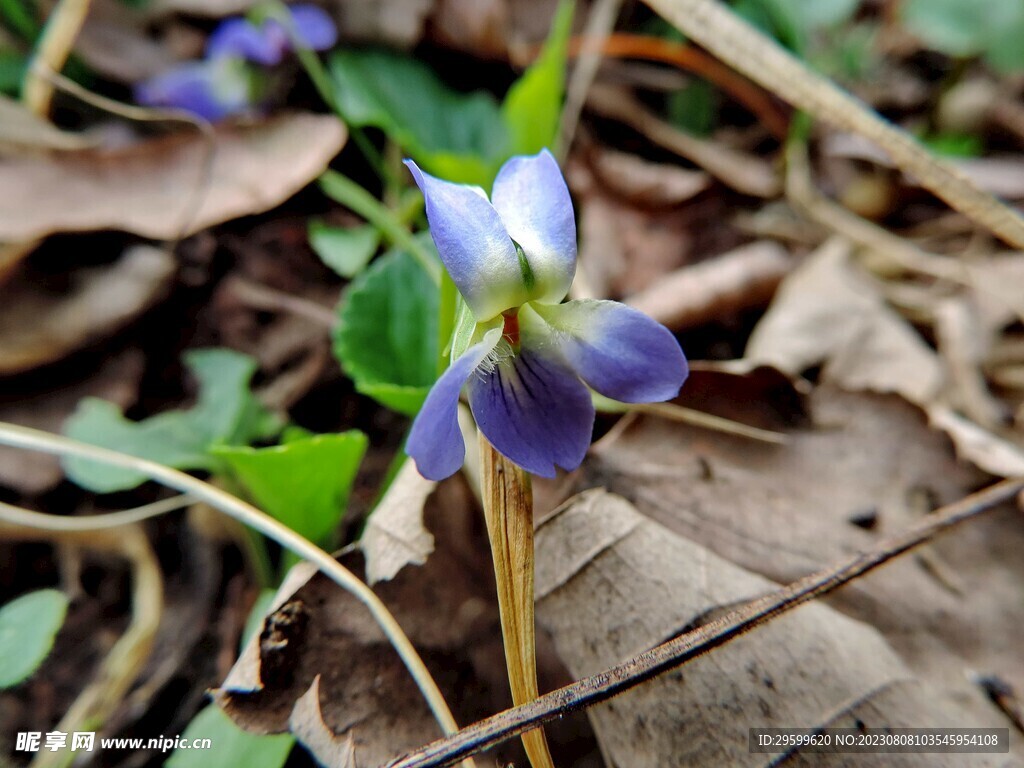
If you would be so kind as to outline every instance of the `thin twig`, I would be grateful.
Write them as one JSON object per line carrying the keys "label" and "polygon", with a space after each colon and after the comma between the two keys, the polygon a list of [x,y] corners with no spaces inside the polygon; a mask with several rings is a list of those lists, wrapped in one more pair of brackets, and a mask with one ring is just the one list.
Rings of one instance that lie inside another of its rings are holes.
{"label": "thin twig", "polygon": [[327,577],[352,594],[365,605],[406,666],[445,733],[453,733],[459,728],[439,689],[408,637],[380,598],[362,581],[327,553],[291,529],[249,504],[216,487],[175,469],[147,460],[79,442],[43,431],[0,421],[0,444],[67,457],[74,456],[130,469],[160,483],[190,495],[275,541],[288,550],[317,566]]}
{"label": "thin twig", "polygon": [[433,768],[450,765],[462,758],[493,746],[525,731],[574,711],[602,702],[662,673],[704,654],[797,607],[829,593],[901,555],[931,540],[940,533],[968,520],[1024,491],[1024,477],[1002,481],[939,510],[917,525],[884,540],[874,549],[802,579],[747,604],[608,670],[542,696],[530,704],[512,708],[468,727],[453,736],[437,741],[389,764],[389,768]]}

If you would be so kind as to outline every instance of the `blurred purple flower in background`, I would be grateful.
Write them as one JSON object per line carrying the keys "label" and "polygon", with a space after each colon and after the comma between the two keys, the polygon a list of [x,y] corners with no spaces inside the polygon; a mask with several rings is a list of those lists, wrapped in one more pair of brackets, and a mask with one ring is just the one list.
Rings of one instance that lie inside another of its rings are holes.
{"label": "blurred purple flower in background", "polygon": [[146,106],[182,109],[211,122],[217,121],[231,115],[241,114],[252,110],[253,72],[241,59],[222,58],[182,63],[148,80],[136,85],[134,92],[136,102]]}
{"label": "blurred purple flower in background", "polygon": [[289,6],[290,21],[286,22],[273,17],[267,17],[259,25],[245,18],[235,18],[226,20],[217,27],[208,39],[205,53],[208,60],[230,55],[268,66],[278,65],[287,53],[294,51],[293,38],[297,46],[319,51],[331,48],[337,41],[337,29],[329,15],[319,7],[308,5]]}
{"label": "blurred purple flower in background", "polygon": [[481,188],[445,182],[421,171],[411,160],[406,161],[423,193],[431,234],[447,269],[477,322],[464,351],[454,350],[452,364],[432,388],[410,432],[406,450],[424,476],[438,481],[458,470],[464,459],[465,446],[457,421],[458,400],[464,385],[479,429],[499,452],[531,473],[553,478],[557,466],[570,470],[580,465],[591,440],[595,412],[588,388],[622,402],[653,402],[674,398],[688,374],[688,363],[671,332],[640,312],[614,301],[578,300],[563,303],[576,269],[576,234],[571,198],[555,158],[546,150],[534,156],[511,158],[497,174],[490,202]]}
{"label": "blurred purple flower in background", "polygon": [[209,121],[259,110],[259,98],[267,73],[259,67],[271,67],[281,63],[286,55],[299,47],[325,51],[337,43],[337,29],[329,14],[316,6],[300,4],[288,7],[288,19],[281,19],[265,13],[259,23],[239,16],[222,21],[208,38],[204,60],[183,63],[135,86],[134,93],[137,103],[147,106],[183,109]]}

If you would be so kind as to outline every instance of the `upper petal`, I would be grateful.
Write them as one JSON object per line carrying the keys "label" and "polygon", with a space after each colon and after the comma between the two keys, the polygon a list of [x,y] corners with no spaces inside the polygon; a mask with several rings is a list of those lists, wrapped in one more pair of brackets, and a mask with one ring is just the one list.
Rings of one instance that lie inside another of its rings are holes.
{"label": "upper petal", "polygon": [[515,356],[505,341],[496,348],[500,354],[497,360],[486,362],[470,380],[468,387],[470,404],[480,430],[498,451],[525,470],[544,477],[555,477],[556,465],[571,471],[581,464],[591,440],[594,418],[594,410],[589,393],[575,374],[556,358],[525,346]]}
{"label": "upper petal", "polygon": [[297,4],[289,7],[291,22],[300,43],[308,48],[319,51],[326,50],[334,46],[338,38],[337,27],[329,14],[318,6],[305,4]]}
{"label": "upper petal", "polygon": [[471,347],[449,367],[433,386],[413,424],[405,448],[407,454],[415,460],[419,472],[428,479],[438,481],[448,477],[459,469],[464,461],[465,445],[457,420],[459,393],[466,380],[492,350],[501,338],[501,329],[495,329],[485,334],[482,340]]}
{"label": "upper petal", "polygon": [[443,181],[421,171],[413,161],[405,160],[425,198],[426,210],[430,231],[444,265],[478,321],[483,323],[510,308],[519,306],[529,299],[516,250],[499,216],[479,188]]}
{"label": "upper petal", "polygon": [[208,39],[206,47],[206,58],[214,59],[227,56],[234,56],[269,66],[279,64],[285,51],[280,35],[269,34],[266,25],[258,27],[245,18],[233,18],[224,21],[215,29]]}
{"label": "upper petal", "polygon": [[545,149],[536,155],[512,157],[500,170],[495,181],[492,196],[493,204],[511,238],[521,245],[537,280],[530,298],[548,303],[558,303],[567,294],[575,273],[577,252],[575,223],[571,198],[563,176],[554,157]]}
{"label": "upper petal", "polygon": [[578,300],[559,305],[530,304],[519,314],[523,343],[541,343],[546,338],[589,386],[605,396],[624,402],[659,402],[675,397],[688,374],[688,364],[678,342],[666,328],[641,312],[614,301]]}

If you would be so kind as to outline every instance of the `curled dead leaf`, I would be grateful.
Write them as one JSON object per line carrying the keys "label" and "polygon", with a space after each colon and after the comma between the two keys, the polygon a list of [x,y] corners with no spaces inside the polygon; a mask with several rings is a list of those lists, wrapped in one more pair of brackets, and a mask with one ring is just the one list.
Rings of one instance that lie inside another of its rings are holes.
{"label": "curled dead leaf", "polygon": [[360,540],[360,547],[366,559],[366,571],[368,584],[389,580],[407,565],[422,565],[434,549],[434,538],[425,528],[423,518],[425,503],[438,484],[421,476],[412,460],[406,460],[393,482],[370,516]]}
{"label": "curled dead leaf", "polygon": [[32,112],[20,102],[0,94],[0,158],[5,152],[31,150],[73,151],[87,149],[93,144],[89,139],[73,133],[61,130],[48,121]]}
{"label": "curled dead leaf", "polygon": [[320,676],[318,675],[308,690],[296,702],[289,719],[289,730],[313,755],[323,768],[356,768],[356,762],[352,736],[339,737],[334,734],[324,721],[320,701]]}
{"label": "curled dead leaf", "polygon": [[854,391],[897,392],[916,404],[926,405],[938,395],[943,382],[943,374],[937,356],[906,322],[888,307],[867,276],[857,270],[850,261],[851,248],[847,241],[833,237],[782,283],[771,306],[751,334],[744,357],[753,363],[769,365],[795,375],[824,362],[822,378]]}
{"label": "curled dead leaf", "polygon": [[44,282],[22,271],[5,289],[8,299],[0,308],[0,375],[10,375],[59,360],[90,342],[114,333],[162,297],[168,288],[176,266],[173,257],[162,249],[145,245],[136,245],[126,250],[120,258],[108,265],[77,270],[70,274],[71,289],[57,293],[47,289]]}
{"label": "curled dead leaf", "polygon": [[19,195],[11,196],[0,210],[0,240],[23,241],[65,231],[124,230],[155,239],[173,239],[237,217],[266,211],[287,199],[321,173],[343,146],[347,135],[344,125],[334,116],[293,113],[246,126],[217,125],[212,142],[196,131],[187,131],[117,149],[84,149],[53,154],[23,154],[0,158],[0,187],[23,190]]}
{"label": "curled dead leaf", "polygon": [[601,184],[612,192],[628,199],[632,204],[642,206],[673,206],[682,204],[708,188],[712,180],[706,172],[690,170],[664,163],[655,163],[630,154],[605,148],[594,151],[591,167]]}

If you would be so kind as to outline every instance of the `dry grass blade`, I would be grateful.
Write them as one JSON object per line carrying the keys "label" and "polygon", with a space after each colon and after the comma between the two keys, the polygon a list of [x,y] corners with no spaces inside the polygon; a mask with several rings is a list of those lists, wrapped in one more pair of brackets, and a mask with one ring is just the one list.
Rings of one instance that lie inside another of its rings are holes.
{"label": "dry grass blade", "polygon": [[389,768],[434,768],[448,765],[569,712],[604,701],[657,675],[706,653],[795,608],[833,591],[905,553],[930,541],[943,532],[1021,494],[1024,490],[1024,478],[1003,481],[938,510],[922,522],[880,542],[877,547],[798,581],[743,606],[633,658],[613,668],[542,696],[532,703],[506,710],[390,764]]}
{"label": "dry grass blade", "polygon": [[965,174],[933,156],[909,135],[886,121],[828,80],[812,71],[807,66],[738,17],[723,4],[714,0],[646,0],[647,4],[691,39],[752,80],[815,117],[868,138],[886,151],[896,165],[919,180],[920,184],[953,207],[1015,247],[1024,248],[1024,219],[992,196],[980,190]]}
{"label": "dry grass blade", "polygon": [[188,494],[277,542],[283,547],[313,564],[334,582],[355,596],[367,609],[402,660],[431,709],[443,732],[452,733],[458,729],[456,722],[433,678],[407,636],[380,598],[363,582],[327,553],[291,529],[252,506],[224,491],[185,473],[157,463],[114,451],[89,445],[43,431],[0,422],[0,444],[64,456],[76,456],[132,469],[166,486]]}

